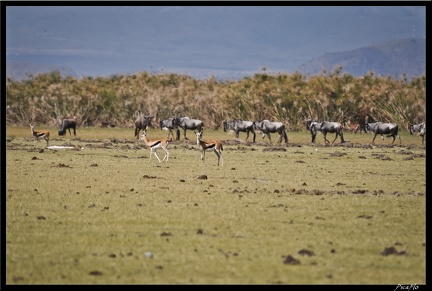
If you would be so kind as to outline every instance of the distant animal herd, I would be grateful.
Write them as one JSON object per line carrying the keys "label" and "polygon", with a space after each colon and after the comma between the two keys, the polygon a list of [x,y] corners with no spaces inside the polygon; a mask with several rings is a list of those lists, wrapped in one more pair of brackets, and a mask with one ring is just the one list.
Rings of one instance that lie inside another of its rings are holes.
{"label": "distant animal herd", "polygon": [[[154,153],[159,162],[168,162],[169,156],[168,145],[173,139],[180,140],[180,130],[183,130],[184,140],[188,140],[186,134],[187,130],[193,130],[196,137],[198,149],[201,151],[201,161],[204,162],[205,156],[205,151],[214,151],[218,159],[218,165],[223,163],[223,155],[222,157],[223,143],[219,140],[203,140],[204,122],[198,119],[192,119],[188,117],[172,117],[160,121],[160,130],[168,130],[168,137],[151,140],[147,138],[147,127],[149,127],[154,116],[150,115],[145,115],[140,111],[139,116],[135,121],[135,138],[143,141],[150,150],[150,160]],[[402,143],[399,133],[399,126],[394,123],[376,122],[360,124],[353,122],[348,122],[348,128],[343,126],[340,122],[321,121],[321,122],[308,118],[305,122],[306,128],[311,134],[311,142],[314,143],[318,131],[323,134],[325,143],[333,144],[339,136],[341,143],[346,143],[343,134],[343,130],[347,129],[352,133],[371,131],[374,135],[372,141],[373,144],[379,134],[384,141],[384,135],[393,138],[392,145],[398,138],[401,145]],[[253,143],[256,143],[256,132],[261,133],[263,142],[266,136],[271,143],[271,133],[278,133],[279,136],[278,143],[282,143],[282,139],[287,145],[288,139],[285,125],[280,122],[273,122],[268,120],[254,121],[247,121],[240,119],[234,119],[231,121],[223,121],[223,128],[224,132],[231,131],[235,131],[235,137],[239,139],[239,132],[246,132],[246,140],[247,142],[251,133],[253,136]],[[71,136],[71,128],[75,137],[77,122],[76,118],[64,118],[59,120],[59,128],[58,132],[59,136],[65,135],[67,129]],[[409,125],[409,131],[411,135],[417,132],[421,137],[423,146],[426,133],[426,122],[416,124]],[[39,138],[43,138],[47,143],[47,148],[49,144],[50,132],[43,130],[35,131],[35,125],[30,125],[31,131],[35,141],[39,141]],[[157,149],[162,149],[165,153],[164,159],[160,160],[156,152]],[[335,133],[335,138],[331,143],[327,138],[327,133]],[[142,134],[139,138],[139,134],[142,129]]]}

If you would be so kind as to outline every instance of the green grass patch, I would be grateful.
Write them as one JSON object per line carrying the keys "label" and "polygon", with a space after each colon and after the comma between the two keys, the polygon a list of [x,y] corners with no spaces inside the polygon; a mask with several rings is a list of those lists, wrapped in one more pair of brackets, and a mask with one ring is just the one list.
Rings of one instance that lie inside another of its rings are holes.
{"label": "green grass patch", "polygon": [[[233,135],[219,131],[205,131],[203,139],[217,138],[223,140],[225,165],[218,168],[216,154],[208,152],[202,165],[193,132],[187,133],[190,141],[175,141],[169,146],[170,158],[168,163],[159,163],[156,158],[149,159],[149,151],[143,143],[134,139],[134,129],[106,128],[77,128],[77,137],[58,137],[54,129],[50,145],[73,145],[73,149],[49,150],[45,142],[33,143],[29,128],[7,127],[6,151],[6,284],[393,284],[425,284],[426,280],[426,185],[425,160],[426,150],[418,136],[402,135],[403,145],[389,145],[392,140],[376,140],[375,145],[369,145],[373,135],[345,134],[349,144],[325,146],[321,135],[317,135],[317,144],[310,144],[310,134],[304,132],[288,133],[289,145],[264,144],[257,136],[257,144],[233,141]],[[150,139],[166,137],[167,131],[151,129],[148,134]]]}

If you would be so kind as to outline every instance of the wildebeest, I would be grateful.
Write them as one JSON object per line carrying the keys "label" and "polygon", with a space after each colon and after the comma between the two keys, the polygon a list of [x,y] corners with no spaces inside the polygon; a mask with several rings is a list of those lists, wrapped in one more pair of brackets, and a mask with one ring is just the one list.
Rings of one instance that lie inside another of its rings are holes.
{"label": "wildebeest", "polygon": [[184,140],[187,140],[186,133],[187,130],[197,130],[200,132],[202,132],[204,128],[204,124],[203,121],[196,119],[191,119],[188,117],[181,117],[183,118],[179,118],[179,127],[183,129],[184,131]]}
{"label": "wildebeest", "polygon": [[424,121],[423,123],[417,124],[412,125],[414,124],[412,124],[410,125],[409,130],[411,135],[416,132],[421,132],[422,129],[425,125]]}
{"label": "wildebeest", "polygon": [[409,130],[411,135],[416,132],[420,133],[419,134],[422,138],[422,146],[424,143],[424,138],[426,131],[426,123],[423,122],[423,123],[413,125],[413,124],[410,125]]}
{"label": "wildebeest", "polygon": [[74,119],[70,119],[61,119],[59,120],[60,126],[58,132],[59,136],[65,135],[66,134],[66,130],[68,130],[71,136],[71,130],[70,130],[72,127],[75,137],[76,135],[76,125],[77,123],[75,117]]}
{"label": "wildebeest", "polygon": [[179,140],[180,138],[180,130],[178,129],[179,125],[179,118],[175,117],[170,117],[170,118],[163,120],[160,121],[160,126],[161,130],[168,130],[168,139],[170,136],[174,137],[173,131],[172,130],[176,129],[176,140]]}
{"label": "wildebeest", "polygon": [[426,125],[425,123],[420,132],[420,136],[422,137],[422,145],[424,144],[424,140],[426,133]]}
{"label": "wildebeest", "polygon": [[246,132],[247,135],[246,140],[247,141],[249,137],[250,132],[252,132],[253,136],[253,141],[255,144],[256,134],[253,127],[253,122],[249,121],[245,121],[240,119],[234,119],[233,121],[229,122],[224,120],[223,123],[223,129],[225,133],[228,130],[233,130],[235,133],[235,137],[239,139],[239,132]]}
{"label": "wildebeest", "polygon": [[316,135],[318,131],[321,131],[323,134],[325,142],[331,143],[330,142],[326,137],[327,133],[336,133],[335,138],[331,144],[333,144],[338,137],[339,135],[342,143],[346,142],[345,141],[343,135],[343,128],[340,122],[334,122],[324,121],[319,123],[314,120],[310,119],[307,120],[306,121],[306,128],[311,132],[312,136],[312,141],[310,142],[314,143],[315,141]]}
{"label": "wildebeest", "polygon": [[288,138],[286,132],[285,126],[283,123],[279,122],[272,122],[268,120],[264,120],[260,121],[255,121],[253,122],[253,126],[254,130],[259,130],[262,134],[262,139],[263,141],[266,135],[270,141],[271,143],[271,138],[270,133],[279,133],[279,137],[278,142],[281,143],[283,137],[285,141],[285,143],[288,143]]}
{"label": "wildebeest", "polygon": [[365,127],[367,131],[371,131],[374,133],[374,137],[372,141],[372,143],[373,143],[377,135],[380,134],[382,138],[383,141],[384,139],[384,134],[387,134],[387,137],[393,137],[393,141],[392,144],[393,144],[397,136],[399,138],[400,142],[400,144],[402,144],[401,139],[398,133],[398,125],[393,123],[388,123],[378,122],[370,123],[366,122]]}
{"label": "wildebeest", "polygon": [[138,140],[140,130],[146,130],[148,126],[152,125],[151,124],[151,121],[154,116],[150,115],[149,116],[145,116],[140,110],[139,112],[139,116],[135,121],[135,136]]}

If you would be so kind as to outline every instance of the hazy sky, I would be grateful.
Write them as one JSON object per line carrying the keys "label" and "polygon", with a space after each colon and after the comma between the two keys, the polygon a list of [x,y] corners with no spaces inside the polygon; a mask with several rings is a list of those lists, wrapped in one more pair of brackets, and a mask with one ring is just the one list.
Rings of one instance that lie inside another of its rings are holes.
{"label": "hazy sky", "polygon": [[283,6],[275,7],[231,6],[195,7],[179,6],[121,6],[69,7],[55,6],[35,7],[7,6],[6,11],[6,48],[7,60],[69,66],[79,75],[104,75],[145,70],[158,70],[192,72],[210,71],[223,73],[252,71],[267,67],[272,70],[292,71],[310,59],[329,52],[343,51],[399,38],[419,37],[425,38],[426,15],[424,6],[334,6],[330,7],[308,6]]}

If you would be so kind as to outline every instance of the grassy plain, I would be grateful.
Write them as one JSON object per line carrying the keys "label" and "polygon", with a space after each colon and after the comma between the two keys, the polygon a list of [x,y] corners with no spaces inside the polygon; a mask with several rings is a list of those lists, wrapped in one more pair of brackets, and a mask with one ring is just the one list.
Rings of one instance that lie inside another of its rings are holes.
{"label": "grassy plain", "polygon": [[[175,141],[170,146],[169,163],[159,163],[154,157],[149,161],[149,149],[133,138],[133,129],[111,128],[77,128],[77,137],[58,137],[55,128],[38,128],[52,131],[51,145],[72,145],[74,149],[49,150],[44,141],[33,143],[29,128],[6,127],[6,284],[392,284],[426,284],[426,147],[421,145],[421,137],[402,133],[402,145],[378,138],[371,146],[372,134],[345,134],[345,139],[352,142],[342,145],[324,146],[322,135],[318,135],[316,144],[310,144],[310,134],[306,132],[288,132],[289,144],[284,146],[269,145],[258,136],[256,144],[235,142],[232,134],[221,131],[205,131],[203,139],[218,138],[224,141],[224,167],[217,167],[216,155],[209,151],[202,166],[192,131],[187,133],[190,141]],[[166,131],[151,129],[148,134],[149,139],[166,137]],[[246,135],[240,132],[240,140]]]}

